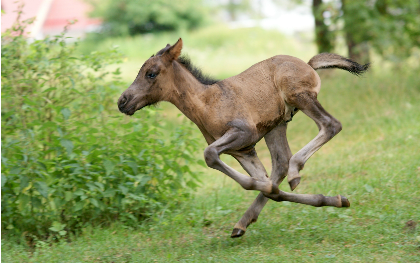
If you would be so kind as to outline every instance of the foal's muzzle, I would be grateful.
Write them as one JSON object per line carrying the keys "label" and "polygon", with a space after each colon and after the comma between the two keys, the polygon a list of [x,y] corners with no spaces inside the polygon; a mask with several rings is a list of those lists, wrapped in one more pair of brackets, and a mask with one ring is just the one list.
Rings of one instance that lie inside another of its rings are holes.
{"label": "foal's muzzle", "polygon": [[118,101],[118,107],[120,111],[121,112],[128,115],[133,115],[135,111],[135,109],[133,112],[133,108],[135,107],[135,104],[130,107],[128,102],[132,99],[125,95],[121,95]]}

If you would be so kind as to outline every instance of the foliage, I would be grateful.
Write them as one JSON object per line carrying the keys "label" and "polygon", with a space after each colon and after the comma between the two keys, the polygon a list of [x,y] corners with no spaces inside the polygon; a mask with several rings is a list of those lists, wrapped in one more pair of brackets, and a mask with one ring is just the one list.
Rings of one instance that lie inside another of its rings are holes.
{"label": "foliage", "polygon": [[392,60],[397,61],[410,55],[414,47],[420,46],[420,2],[415,0],[400,0],[392,1],[388,0],[368,1],[346,1],[342,0],[343,4],[344,18],[345,24],[344,29],[347,34],[350,34],[350,40],[356,45],[360,44],[366,41],[380,54],[386,58]]}
{"label": "foliage", "polygon": [[194,153],[199,142],[191,134],[192,126],[181,126],[166,140],[161,139],[166,133],[157,109],[142,110],[141,117],[129,118],[117,113],[116,100],[122,84],[119,78],[119,69],[109,73],[107,65],[120,61],[121,54],[115,49],[83,55],[77,54],[77,43],[69,44],[64,33],[55,37],[31,42],[24,35],[25,28],[32,20],[21,21],[19,19],[14,26],[2,35],[1,79],[2,83],[2,172],[1,176],[2,218],[2,229],[35,234],[62,236],[75,231],[88,222],[95,224],[119,220],[128,225],[133,225],[161,208],[175,205],[188,196],[188,191],[197,185],[196,175],[191,171],[191,166],[197,163]]}
{"label": "foliage", "polygon": [[[335,33],[340,32],[344,35],[348,52],[348,56],[363,63],[369,62],[369,49],[372,48],[380,55],[386,59],[395,62],[399,62],[412,54],[415,48],[420,46],[420,2],[415,0],[397,0],[393,1],[389,0],[365,1],[359,0],[344,0],[324,1],[320,5],[321,0],[313,0],[313,8],[317,3],[319,12],[314,14],[318,20],[315,28],[317,39],[317,43],[319,50],[326,51],[334,45],[334,37]],[[329,30],[325,29],[326,22],[329,26]]]}
{"label": "foliage", "polygon": [[145,0],[128,0],[118,1],[109,0],[105,1],[90,1],[94,6],[94,11],[91,15],[104,19],[105,24],[102,30],[105,35],[122,36],[161,31],[191,30],[196,28],[203,24],[206,13],[199,1],[191,0],[174,1],[168,0],[157,0],[153,1]]}

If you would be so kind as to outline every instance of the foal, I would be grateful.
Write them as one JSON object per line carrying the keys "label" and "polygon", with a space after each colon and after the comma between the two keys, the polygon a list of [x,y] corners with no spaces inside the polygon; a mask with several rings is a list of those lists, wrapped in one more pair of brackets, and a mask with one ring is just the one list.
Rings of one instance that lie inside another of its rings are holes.
{"label": "foal", "polygon": [[[144,63],[134,81],[127,90],[123,92],[118,101],[119,111],[131,116],[138,110],[161,101],[171,102],[185,115],[198,126],[209,146],[204,151],[205,160],[208,166],[224,173],[240,184],[244,189],[261,191],[259,195],[234,228],[231,237],[238,237],[243,235],[250,224],[256,221],[263,207],[269,199],[280,202],[287,201],[316,206],[350,207],[350,202],[344,197],[339,195],[334,197],[315,195],[287,193],[279,190],[278,186],[286,176],[292,192],[300,182],[299,172],[311,156],[342,129],[340,122],[327,112],[316,99],[321,87],[321,80],[315,70],[322,68],[340,68],[357,75],[361,74],[368,69],[368,64],[362,65],[338,55],[327,53],[316,55],[307,63],[295,57],[279,55],[260,62],[238,75],[219,81],[204,77],[201,72],[192,66],[188,59],[180,56],[183,43],[181,38],[173,45],[168,45],[150,58]],[[287,122],[300,110],[315,121],[319,129],[318,135],[298,152],[292,156],[286,137]],[[272,171],[270,179],[253,146],[264,137],[272,158]],[[232,155],[251,177],[242,174],[225,164],[219,157],[222,153]]]}

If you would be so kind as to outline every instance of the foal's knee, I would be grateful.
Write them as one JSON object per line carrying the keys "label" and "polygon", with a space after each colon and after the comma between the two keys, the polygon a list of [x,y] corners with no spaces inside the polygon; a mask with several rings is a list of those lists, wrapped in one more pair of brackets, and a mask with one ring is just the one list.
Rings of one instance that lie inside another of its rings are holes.
{"label": "foal's knee", "polygon": [[204,151],[204,155],[205,161],[208,166],[209,167],[213,167],[217,164],[219,157],[217,150],[213,147],[207,147]]}

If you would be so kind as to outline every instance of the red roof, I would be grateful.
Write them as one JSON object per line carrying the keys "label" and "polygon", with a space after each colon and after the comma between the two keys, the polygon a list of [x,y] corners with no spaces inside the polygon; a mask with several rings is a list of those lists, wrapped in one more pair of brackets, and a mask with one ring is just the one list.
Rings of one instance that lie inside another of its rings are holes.
{"label": "red roof", "polygon": [[[89,18],[88,14],[91,8],[84,0],[20,0],[25,4],[23,10],[22,19],[27,19],[33,17],[37,17],[35,23],[26,31],[33,33],[30,35],[37,37],[42,37],[46,35],[53,35],[61,32],[68,23],[68,21],[77,20],[77,22],[69,27],[69,35],[81,36],[84,32],[89,31],[101,24],[101,20],[97,19]],[[1,0],[2,9],[6,14],[2,14],[1,25],[2,32],[11,27],[16,19],[17,15],[15,11],[20,3],[15,3],[17,0]],[[31,32],[34,30],[39,32]]]}
{"label": "red roof", "polygon": [[101,21],[97,19],[93,19],[88,17],[88,12],[91,11],[90,7],[84,2],[80,0],[54,0],[51,7],[49,14],[44,24],[44,30],[58,29],[62,29],[68,22],[66,21],[78,19],[78,22],[71,27],[74,28],[84,28],[88,27],[92,25],[97,25],[101,24]]}

